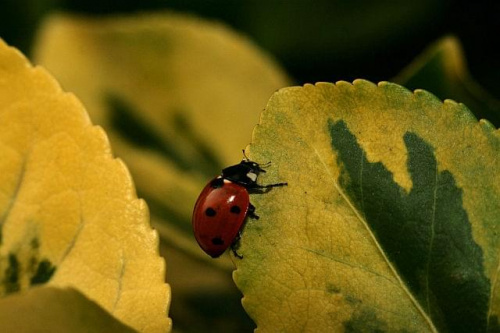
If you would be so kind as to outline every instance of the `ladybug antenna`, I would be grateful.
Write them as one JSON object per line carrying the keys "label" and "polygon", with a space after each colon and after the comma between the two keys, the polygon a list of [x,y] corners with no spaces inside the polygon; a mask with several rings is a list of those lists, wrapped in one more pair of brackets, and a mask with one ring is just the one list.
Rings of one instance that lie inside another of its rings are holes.
{"label": "ladybug antenna", "polygon": [[[262,169],[270,166],[271,165],[271,161],[268,162],[263,164],[257,164],[262,172],[264,172],[266,171]],[[250,162],[250,159],[247,157],[245,149],[242,149],[242,151],[244,158],[245,161]]]}
{"label": "ladybug antenna", "polygon": [[249,161],[251,160],[247,157],[245,150],[246,149],[242,149],[243,157],[244,155],[244,160]]}

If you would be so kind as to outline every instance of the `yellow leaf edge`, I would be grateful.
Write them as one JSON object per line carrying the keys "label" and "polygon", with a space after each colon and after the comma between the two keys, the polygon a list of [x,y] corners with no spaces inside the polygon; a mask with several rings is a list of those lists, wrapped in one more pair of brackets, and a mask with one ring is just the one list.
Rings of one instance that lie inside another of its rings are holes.
{"label": "yellow leaf edge", "polygon": [[[141,229],[150,231],[148,238],[150,247],[154,249],[155,260],[159,269],[159,274],[161,281],[164,301],[161,311],[163,313],[162,324],[149,327],[147,323],[143,325],[144,331],[156,331],[159,326],[163,327],[162,332],[170,332],[172,329],[172,320],[168,316],[171,298],[171,290],[169,284],[165,282],[166,270],[166,263],[164,258],[160,256],[159,236],[157,231],[151,227],[149,209],[146,202],[142,199],[138,198],[133,180],[127,166],[121,159],[114,156],[107,134],[102,127],[93,124],[85,108],[78,98],[73,93],[64,91],[59,83],[43,66],[33,65],[27,57],[20,51],[16,48],[9,45],[0,37],[0,56],[8,61],[6,62],[17,70],[26,72],[37,80],[43,81],[45,88],[67,104],[72,106],[80,119],[81,124],[94,134],[96,139],[101,141],[101,153],[103,160],[114,164],[119,171],[123,182],[127,188],[124,194],[127,201],[136,209],[137,215],[142,215],[141,223],[142,221]],[[58,281],[54,283],[49,281],[46,288],[62,287],[65,288],[73,288],[81,292],[92,301],[96,301],[93,297],[70,282],[64,281]],[[124,318],[120,318],[111,313],[109,314],[121,322],[130,325]],[[149,321],[149,318],[143,318],[143,322]],[[5,65],[0,62],[0,69]]]}

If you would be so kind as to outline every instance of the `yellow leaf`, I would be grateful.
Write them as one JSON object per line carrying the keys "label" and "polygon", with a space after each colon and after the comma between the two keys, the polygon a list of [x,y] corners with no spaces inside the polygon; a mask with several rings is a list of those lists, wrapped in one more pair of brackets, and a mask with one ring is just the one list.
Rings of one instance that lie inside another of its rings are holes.
{"label": "yellow leaf", "polygon": [[101,128],[92,125],[85,110],[74,95],[62,92],[56,81],[41,68],[33,68],[19,52],[0,42],[0,153],[2,157],[0,164],[0,271],[2,282],[0,289],[2,295],[25,290],[36,284],[74,287],[128,325],[143,332],[163,332],[170,329],[171,323],[167,316],[170,296],[169,286],[164,283],[165,263],[158,255],[158,235],[150,228],[147,205],[142,201],[137,199],[132,181],[127,169],[121,161],[113,158],[107,137]]}
{"label": "yellow leaf", "polygon": [[272,97],[255,131],[250,151],[252,160],[272,163],[261,183],[287,181],[290,186],[250,197],[261,220],[248,222],[243,233],[239,253],[245,258],[236,261],[235,281],[244,294],[243,305],[262,332],[339,332],[344,331],[481,332],[498,330],[499,300],[498,276],[500,238],[497,232],[500,212],[500,134],[488,121],[477,121],[465,106],[449,100],[442,102],[426,91],[418,90],[413,93],[395,84],[384,82],[377,85],[361,80],[352,83],[321,84],[282,89]]}
{"label": "yellow leaf", "polygon": [[117,332],[130,333],[135,331],[121,323],[100,307],[96,303],[91,301],[76,290],[70,288],[63,289],[48,287],[34,288],[23,294],[16,294],[0,299],[0,332],[28,333],[37,332],[64,333],[69,332],[73,333],[86,332]]}

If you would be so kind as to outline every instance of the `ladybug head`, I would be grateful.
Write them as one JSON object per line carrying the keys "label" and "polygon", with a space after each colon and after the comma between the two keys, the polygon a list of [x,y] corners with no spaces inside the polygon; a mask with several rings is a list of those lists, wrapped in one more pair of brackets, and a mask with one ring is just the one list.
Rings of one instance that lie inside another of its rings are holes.
{"label": "ladybug head", "polygon": [[245,165],[250,171],[258,175],[259,173],[263,173],[267,172],[263,169],[269,164],[267,163],[263,165],[262,165],[256,162],[251,161],[247,159],[243,159],[240,163],[241,165]]}
{"label": "ladybug head", "polygon": [[222,170],[222,178],[226,179],[239,184],[245,187],[250,188],[255,186],[259,173],[265,173],[263,167],[267,165],[261,165],[255,162],[251,161],[247,159],[243,159],[240,163],[226,168]]}

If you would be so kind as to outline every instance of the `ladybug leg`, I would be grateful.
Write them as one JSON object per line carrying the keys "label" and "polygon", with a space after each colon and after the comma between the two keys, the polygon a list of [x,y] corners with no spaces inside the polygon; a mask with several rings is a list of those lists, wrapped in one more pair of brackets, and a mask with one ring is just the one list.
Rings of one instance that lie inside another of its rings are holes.
{"label": "ladybug leg", "polygon": [[255,214],[255,206],[254,206],[251,204],[249,204],[248,213],[247,211],[247,216],[253,219],[259,220],[259,216]]}
{"label": "ladybug leg", "polygon": [[275,187],[279,187],[286,186],[289,184],[286,182],[281,182],[283,183],[278,183],[263,185],[257,185],[258,188],[269,189]]}
{"label": "ladybug leg", "polygon": [[277,187],[287,186],[289,184],[285,182],[281,183],[277,183],[273,184],[261,185],[255,183],[249,190],[253,192],[262,193],[266,193],[272,189],[272,188]]}
{"label": "ladybug leg", "polygon": [[[231,245],[231,251],[233,252],[234,256],[240,259],[244,259],[242,258],[244,257],[237,252],[237,248],[239,247],[239,242],[241,238],[241,232],[240,230]],[[258,220],[259,216],[255,214],[255,208],[256,207],[251,204],[249,204],[249,206],[247,214],[248,217]]]}
{"label": "ladybug leg", "polygon": [[241,238],[241,232],[238,232],[237,236],[236,237],[231,245],[231,251],[233,252],[234,256],[240,259],[244,259],[242,258],[244,257],[237,252],[237,248],[239,247],[239,241]]}

